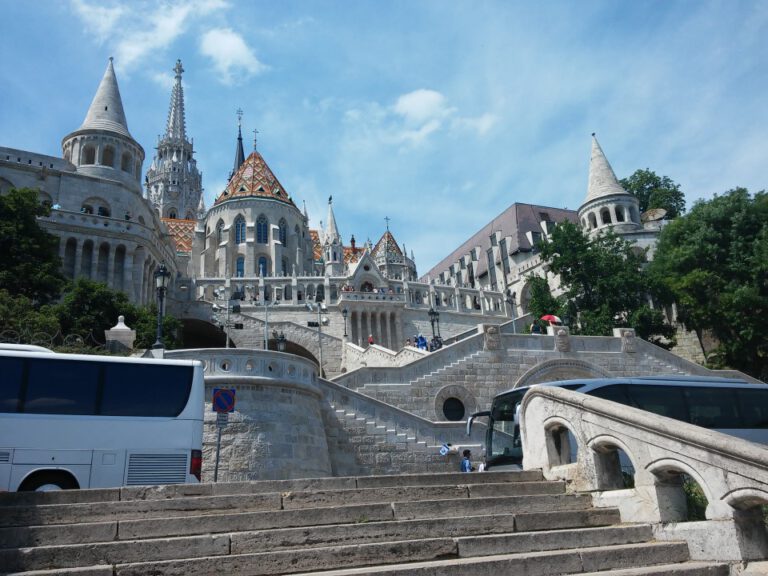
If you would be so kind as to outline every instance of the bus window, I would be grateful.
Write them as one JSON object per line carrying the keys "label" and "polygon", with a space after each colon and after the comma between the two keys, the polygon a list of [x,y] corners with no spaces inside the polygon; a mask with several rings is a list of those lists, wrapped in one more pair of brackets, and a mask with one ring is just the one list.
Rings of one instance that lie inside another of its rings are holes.
{"label": "bus window", "polygon": [[22,360],[16,358],[0,357],[0,373],[2,376],[0,379],[0,412],[9,412],[13,413],[18,411],[19,397],[23,369]]}
{"label": "bus window", "polygon": [[684,389],[688,403],[690,418],[689,422],[698,426],[714,429],[726,429],[739,428],[743,426],[737,413],[737,401],[734,389],[722,388],[686,387]]}
{"label": "bus window", "polygon": [[687,421],[688,417],[682,387],[645,385],[633,385],[627,392],[633,405],[641,409],[664,416],[680,420]]}
{"label": "bus window", "polygon": [[27,390],[22,409],[26,413],[49,414],[68,414],[91,415],[95,414],[97,396],[99,364],[94,362],[87,363],[64,360],[39,360],[28,363],[28,377]]}
{"label": "bus window", "polygon": [[105,363],[103,396],[99,414],[107,416],[172,417],[178,416],[184,409],[187,404],[193,380],[193,368],[186,366],[169,366],[142,364],[123,364]]}
{"label": "bus window", "polygon": [[749,428],[768,428],[768,390],[762,389],[737,389],[738,402],[741,418],[741,425],[738,427]]}
{"label": "bus window", "polygon": [[589,392],[590,395],[612,401],[627,405],[631,405],[626,393],[626,387],[622,384],[615,384],[613,385],[609,385],[597,388]]}

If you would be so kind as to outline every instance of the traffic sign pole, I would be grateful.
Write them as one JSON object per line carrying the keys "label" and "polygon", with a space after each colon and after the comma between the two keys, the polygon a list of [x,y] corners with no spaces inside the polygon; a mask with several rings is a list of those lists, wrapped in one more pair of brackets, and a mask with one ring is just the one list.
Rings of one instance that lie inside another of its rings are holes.
{"label": "traffic sign pole", "polygon": [[213,389],[212,402],[212,410],[217,413],[217,435],[216,452],[214,474],[214,482],[217,482],[220,457],[221,441],[222,429],[227,426],[229,413],[234,411],[235,399],[235,389],[217,389]]}

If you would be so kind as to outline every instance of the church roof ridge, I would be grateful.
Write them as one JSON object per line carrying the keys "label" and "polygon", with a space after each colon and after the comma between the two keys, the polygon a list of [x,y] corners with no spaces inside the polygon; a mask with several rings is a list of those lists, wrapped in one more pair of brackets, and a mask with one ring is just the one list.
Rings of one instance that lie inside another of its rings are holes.
{"label": "church roof ridge", "polygon": [[592,145],[589,172],[589,181],[587,195],[585,199],[584,204],[599,198],[620,194],[626,195],[627,193],[620,184],[597,139],[595,133],[592,133]]}
{"label": "church roof ridge", "polygon": [[111,131],[133,139],[129,132],[118,85],[113,65],[113,58],[110,57],[107,67],[83,122],[78,131],[94,129]]}
{"label": "church roof ridge", "polygon": [[259,152],[254,149],[232,176],[224,191],[214,200],[215,205],[234,198],[259,197],[274,199],[295,206],[292,200]]}

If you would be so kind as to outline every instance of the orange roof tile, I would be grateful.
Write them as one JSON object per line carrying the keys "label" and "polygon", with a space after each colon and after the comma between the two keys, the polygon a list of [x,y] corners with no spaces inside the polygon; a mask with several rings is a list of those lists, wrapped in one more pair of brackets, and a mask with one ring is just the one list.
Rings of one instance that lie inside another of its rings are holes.
{"label": "orange roof tile", "polygon": [[240,197],[261,197],[275,199],[295,206],[293,201],[273,173],[263,158],[257,151],[253,151],[232,177],[225,189],[214,201],[215,205],[230,199]]}
{"label": "orange roof tile", "polygon": [[162,221],[166,224],[167,228],[175,243],[177,253],[191,253],[196,222],[195,220],[178,219],[162,218]]}

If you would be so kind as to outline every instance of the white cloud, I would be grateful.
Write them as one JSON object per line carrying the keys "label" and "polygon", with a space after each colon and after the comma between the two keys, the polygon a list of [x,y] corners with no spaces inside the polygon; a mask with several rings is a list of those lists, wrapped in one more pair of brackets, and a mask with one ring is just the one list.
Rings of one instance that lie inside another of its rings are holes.
{"label": "white cloud", "polygon": [[493,114],[487,113],[477,117],[470,117],[456,118],[453,123],[454,128],[465,129],[477,133],[480,137],[485,135],[499,122],[499,117]]}
{"label": "white cloud", "polygon": [[259,73],[267,69],[267,66],[261,63],[250,48],[239,34],[230,28],[214,28],[206,32],[201,39],[200,48],[202,54],[212,59],[215,67],[219,74],[220,81],[226,84],[232,83],[234,75],[241,75],[248,77]]}
{"label": "white cloud", "polygon": [[433,90],[423,89],[419,89],[399,97],[394,107],[394,111],[405,119],[408,124],[415,125],[420,125],[435,122],[439,122],[444,118],[451,114],[456,110],[447,106],[445,97],[439,92]]}
{"label": "white cloud", "polygon": [[124,7],[118,4],[111,7],[87,3],[83,0],[72,0],[71,4],[77,15],[83,22],[88,30],[95,33],[98,41],[102,42],[109,37],[111,33],[115,30],[118,20],[122,18],[126,11]]}

